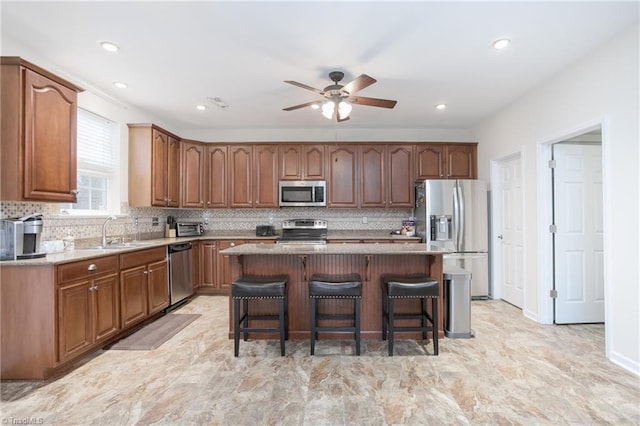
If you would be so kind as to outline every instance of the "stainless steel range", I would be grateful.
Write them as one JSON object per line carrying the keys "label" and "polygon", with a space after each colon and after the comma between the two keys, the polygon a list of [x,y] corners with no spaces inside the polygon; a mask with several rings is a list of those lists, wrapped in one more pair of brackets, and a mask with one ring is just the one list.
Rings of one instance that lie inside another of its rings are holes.
{"label": "stainless steel range", "polygon": [[328,225],[326,220],[316,219],[292,219],[283,221],[282,230],[282,236],[277,242],[281,244],[326,244],[327,238]]}

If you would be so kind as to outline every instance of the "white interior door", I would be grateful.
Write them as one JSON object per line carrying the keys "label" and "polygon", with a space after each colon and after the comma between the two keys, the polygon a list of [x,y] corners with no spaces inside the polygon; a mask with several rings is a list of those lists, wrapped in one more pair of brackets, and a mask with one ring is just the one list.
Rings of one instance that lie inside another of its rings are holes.
{"label": "white interior door", "polygon": [[523,214],[522,165],[521,157],[518,155],[500,163],[499,169],[500,183],[500,194],[499,205],[501,221],[499,229],[499,243],[497,247],[500,252],[500,269],[498,277],[501,288],[501,299],[522,309],[524,303],[523,238]]}
{"label": "white interior door", "polygon": [[556,163],[553,173],[554,189],[554,223],[556,227],[554,238],[554,282],[557,295],[554,306],[556,323],[585,323],[604,322],[604,276],[602,202],[602,167],[601,146],[592,144],[570,144],[561,143],[553,145],[553,157]]}

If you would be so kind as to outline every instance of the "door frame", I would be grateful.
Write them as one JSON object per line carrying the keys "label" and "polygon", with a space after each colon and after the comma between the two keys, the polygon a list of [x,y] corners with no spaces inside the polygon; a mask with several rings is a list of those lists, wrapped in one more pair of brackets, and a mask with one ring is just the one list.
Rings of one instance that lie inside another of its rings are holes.
{"label": "door frame", "polygon": [[490,207],[491,205],[490,236],[489,241],[491,245],[489,249],[490,256],[491,298],[496,299],[501,299],[502,293],[502,284],[503,280],[502,273],[502,254],[500,249],[501,241],[498,237],[498,230],[501,229],[502,219],[501,209],[502,203],[500,197],[501,191],[500,166],[506,161],[510,161],[516,158],[520,159],[521,165],[520,184],[523,191],[522,204],[522,212],[523,240],[522,263],[523,305],[522,309],[526,316],[531,316],[526,313],[527,300],[526,285],[526,257],[527,247],[525,230],[526,226],[525,214],[526,210],[526,198],[524,195],[524,175],[525,153],[524,146],[521,146],[519,151],[513,152],[505,156],[491,160],[491,172]]}
{"label": "door frame", "polygon": [[537,252],[538,264],[538,312],[539,322],[545,324],[554,324],[554,303],[549,294],[553,287],[553,239],[548,227],[553,221],[552,174],[548,164],[552,156],[552,145],[600,128],[602,133],[602,143],[603,205],[603,243],[604,253],[605,335],[605,353],[609,359],[610,338],[611,334],[610,308],[611,294],[610,284],[612,280],[611,274],[610,255],[613,247],[609,225],[612,209],[611,199],[607,184],[609,180],[610,160],[610,132],[609,120],[607,116],[603,116],[550,136],[544,137],[537,141],[538,161],[538,172],[537,176],[538,190],[537,198],[538,210],[537,230],[538,242]]}

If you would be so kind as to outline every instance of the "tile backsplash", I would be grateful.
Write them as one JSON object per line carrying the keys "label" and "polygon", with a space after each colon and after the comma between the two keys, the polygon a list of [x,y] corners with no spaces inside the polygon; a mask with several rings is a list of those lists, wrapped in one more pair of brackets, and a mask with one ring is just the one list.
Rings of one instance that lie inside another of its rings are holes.
{"label": "tile backsplash", "polygon": [[[139,234],[140,239],[158,238],[164,236],[164,225],[168,215],[184,220],[202,221],[207,232],[215,234],[215,231],[244,230],[249,231],[254,230],[257,225],[273,224],[278,230],[285,219],[300,218],[327,219],[330,230],[384,230],[400,229],[401,221],[412,214],[412,209],[343,209],[309,208],[255,209],[176,209],[154,208],[124,208],[117,220],[111,222],[107,225],[108,235],[112,237],[121,237],[133,239]],[[59,205],[50,203],[10,202],[4,201],[0,203],[0,218],[9,218],[20,217],[35,213],[42,213],[44,219],[42,241],[62,239],[69,234],[77,240],[94,239],[100,238],[105,217],[77,216],[60,213]],[[153,218],[158,218],[159,226],[152,226]]]}

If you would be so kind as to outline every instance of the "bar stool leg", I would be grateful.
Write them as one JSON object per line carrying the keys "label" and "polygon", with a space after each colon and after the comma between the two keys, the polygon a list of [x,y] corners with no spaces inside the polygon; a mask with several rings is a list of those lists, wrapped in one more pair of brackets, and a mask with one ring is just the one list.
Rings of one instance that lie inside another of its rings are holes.
{"label": "bar stool leg", "polygon": [[311,298],[310,309],[310,355],[314,356],[315,345],[315,341],[317,337],[316,328],[316,304],[317,298]]}
{"label": "bar stool leg", "polygon": [[360,354],[361,338],[360,332],[361,299],[359,298],[354,298],[355,326],[356,353],[358,357]]}
{"label": "bar stool leg", "polygon": [[389,337],[388,350],[389,356],[393,356],[394,332],[394,298],[388,298],[388,317]]}
{"label": "bar stool leg", "polygon": [[243,340],[246,341],[248,340],[248,333],[249,332],[245,331],[249,326],[249,308],[248,310],[249,300],[247,299],[243,299],[243,312],[244,316],[243,327]]}
{"label": "bar stool leg", "polygon": [[388,309],[388,299],[387,295],[383,291],[382,300],[382,339],[383,341],[387,340],[387,331]]}
{"label": "bar stool leg", "polygon": [[284,308],[285,328],[285,340],[289,340],[288,325],[289,312],[288,311],[288,298],[285,294],[284,301]]}
{"label": "bar stool leg", "polygon": [[234,356],[238,358],[239,352],[239,348],[240,326],[240,300],[235,298],[233,302],[234,308]]}
{"label": "bar stool leg", "polygon": [[428,315],[427,311],[427,307],[426,298],[421,298],[421,325],[423,329],[422,332],[423,340],[427,340],[428,339],[427,330],[428,332],[427,315]]}
{"label": "bar stool leg", "polygon": [[281,298],[279,302],[279,320],[281,355],[281,356],[285,356],[285,328],[286,330],[285,323],[285,299]]}
{"label": "bar stool leg", "polygon": [[434,355],[438,355],[438,298],[432,298],[432,331],[434,350]]}

